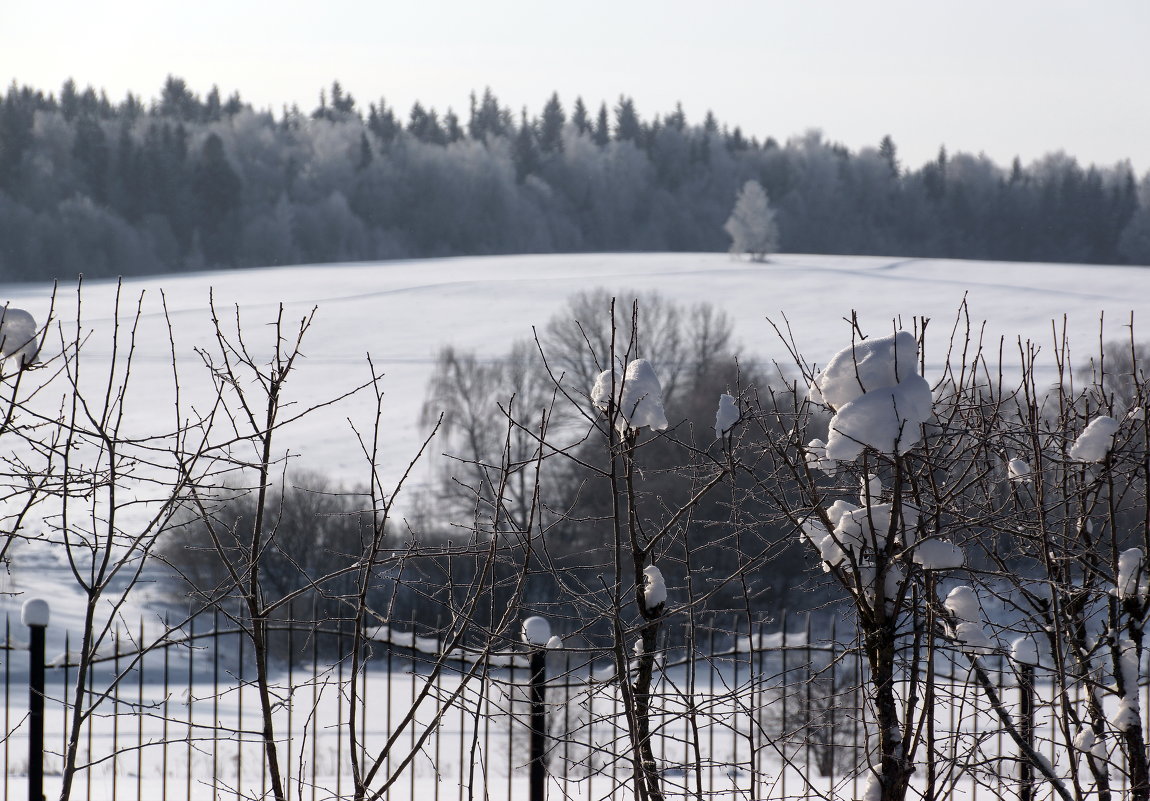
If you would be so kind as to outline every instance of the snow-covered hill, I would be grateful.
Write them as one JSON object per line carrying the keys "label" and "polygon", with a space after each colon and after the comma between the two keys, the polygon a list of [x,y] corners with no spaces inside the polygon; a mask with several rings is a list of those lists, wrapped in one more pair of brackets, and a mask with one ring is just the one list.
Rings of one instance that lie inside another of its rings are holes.
{"label": "snow-covered hill", "polygon": [[[932,318],[926,377],[945,359],[946,340],[964,296],[975,324],[987,320],[986,341],[1006,337],[1006,359],[1017,363],[1017,338],[1031,339],[1050,349],[1053,327],[1065,323],[1079,355],[1098,347],[1100,315],[1105,315],[1105,339],[1125,338],[1131,313],[1150,326],[1150,270],[1144,268],[800,255],[778,255],[765,264],[734,260],[724,254],[590,254],[496,257],[272,268],[126,279],[120,291],[121,318],[130,318],[142,293],[142,333],[132,379],[135,404],[129,410],[141,426],[153,415],[170,415],[170,346],[162,302],[170,313],[184,396],[202,395],[209,382],[194,348],[212,343],[209,296],[226,320],[238,306],[250,342],[265,341],[280,304],[291,328],[315,306],[315,321],[304,342],[305,361],[287,387],[290,400],[302,406],[331,398],[367,379],[366,353],[386,372],[384,463],[387,474],[396,478],[415,454],[425,434],[416,423],[435,351],[448,342],[493,357],[503,354],[511,341],[546,323],[573,292],[602,286],[612,290],[656,290],[679,302],[710,301],[732,315],[744,354],[786,361],[786,353],[766,318],[790,321],[797,344],[808,361],[823,363],[850,339],[846,319],[854,309],[867,333],[888,333],[897,317],[908,327],[914,315]],[[285,432],[280,445],[301,454],[307,465],[340,481],[363,482],[366,470],[348,420],[368,425],[374,402],[366,394],[325,409]],[[94,332],[87,350],[90,357],[108,353],[117,289],[116,282],[85,282],[82,292],[83,327]],[[51,286],[8,285],[1,299],[44,320],[50,306]],[[65,321],[75,318],[75,286],[59,289],[55,315]],[[26,592],[51,571],[39,569],[34,576],[14,574],[8,588]]]}
{"label": "snow-covered hill", "polygon": [[[987,320],[987,340],[1007,337],[1007,359],[1016,360],[1014,342],[1020,336],[1050,347],[1053,322],[1067,318],[1072,341],[1083,354],[1098,343],[1100,313],[1105,313],[1107,339],[1123,337],[1132,311],[1137,321],[1150,316],[1150,271],[1146,268],[797,255],[778,255],[767,265],[734,260],[723,254],[592,254],[472,258],[256,269],[126,279],[121,292],[122,315],[133,312],[137,295],[144,293],[145,333],[132,383],[139,397],[162,399],[171,377],[168,336],[161,315],[161,290],[172,318],[185,392],[203,372],[192,348],[210,343],[209,293],[226,319],[237,305],[253,339],[275,317],[280,303],[292,325],[317,306],[316,323],[305,339],[306,362],[288,391],[300,405],[333,396],[366,378],[365,353],[386,371],[386,462],[397,472],[408,463],[423,435],[415,423],[435,351],[448,342],[491,356],[501,355],[513,339],[531,336],[531,327],[545,324],[570,294],[586,288],[657,290],[680,302],[710,301],[733,316],[744,353],[766,358],[786,356],[766,318],[789,320],[805,358],[823,364],[850,336],[843,319],[856,309],[866,331],[886,334],[897,317],[908,327],[914,315],[930,317],[935,330],[927,362],[944,358],[944,342],[964,295],[974,322]],[[371,410],[368,397],[340,404],[300,427],[283,441],[332,476],[356,481],[363,471],[346,418],[363,421]],[[116,292],[115,282],[86,282],[83,291],[84,323],[96,331],[88,353],[104,350]],[[4,299],[43,319],[49,307],[50,287],[36,284],[7,286]],[[74,313],[74,288],[62,288],[57,299],[57,314],[66,320]],[[162,404],[141,402],[138,414],[165,414]]]}

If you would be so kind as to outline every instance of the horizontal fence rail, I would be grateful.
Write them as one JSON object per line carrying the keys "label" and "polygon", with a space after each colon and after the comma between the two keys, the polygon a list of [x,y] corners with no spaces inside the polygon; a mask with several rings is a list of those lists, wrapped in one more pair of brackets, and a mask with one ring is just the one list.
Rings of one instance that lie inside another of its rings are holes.
{"label": "horizontal fence rail", "polygon": [[[352,676],[349,634],[333,626],[283,626],[276,629],[292,659],[280,661],[270,682],[278,747],[292,798],[304,801],[352,797],[354,761],[362,772],[371,769],[381,798],[459,801],[478,799],[630,799],[633,770],[622,684],[609,652],[563,647],[539,651],[460,649],[445,656],[437,639],[406,630],[379,628],[364,646],[362,670]],[[820,629],[808,614],[798,629],[787,627],[785,614],[780,628],[720,626],[696,627],[685,646],[666,650],[651,698],[653,748],[668,797],[793,798],[861,798],[874,734],[864,686],[865,668],[856,647],[837,638],[833,617]],[[69,726],[79,701],[84,718],[71,798],[149,801],[270,798],[250,642],[244,633],[222,624],[218,614],[194,621],[145,647],[145,626],[117,629],[77,695],[77,661],[70,632],[62,654],[48,654],[44,670],[42,767],[45,797],[58,797]],[[1000,798],[1004,782],[1015,788],[1021,780],[1015,749],[960,658],[939,659],[932,672],[933,704],[916,786],[926,798]],[[6,619],[0,653],[4,683],[3,798],[25,799],[35,776],[35,724],[27,701],[36,666],[18,624]],[[988,657],[985,662],[1000,696],[1014,713],[1028,712],[1036,745],[1055,766],[1065,765],[1070,743],[1052,712],[1055,700],[1040,673],[1027,685]]]}

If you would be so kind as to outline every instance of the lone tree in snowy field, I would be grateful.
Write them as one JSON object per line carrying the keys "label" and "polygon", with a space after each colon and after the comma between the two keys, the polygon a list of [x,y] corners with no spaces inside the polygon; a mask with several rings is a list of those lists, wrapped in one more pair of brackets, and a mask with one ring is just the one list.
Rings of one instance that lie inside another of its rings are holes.
{"label": "lone tree in snowy field", "polygon": [[770,204],[766,191],[757,180],[749,180],[744,185],[737,197],[733,211],[724,225],[724,229],[732,238],[731,253],[735,255],[749,254],[754,261],[765,261],[768,254],[777,250],[779,234],[774,211]]}

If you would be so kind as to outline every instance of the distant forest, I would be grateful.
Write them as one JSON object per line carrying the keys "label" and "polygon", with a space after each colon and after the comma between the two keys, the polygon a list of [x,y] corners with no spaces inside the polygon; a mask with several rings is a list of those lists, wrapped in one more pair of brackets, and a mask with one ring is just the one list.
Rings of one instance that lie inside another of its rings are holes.
{"label": "distant forest", "polygon": [[322,93],[315,110],[257,111],[238,96],[197,95],[179,78],[169,77],[158,99],[146,103],[131,94],[119,103],[69,80],[56,95],[12,84],[0,104],[0,281],[160,273],[192,269],[477,254],[598,251],[724,251],[730,243],[722,228],[742,184],[755,178],[767,189],[786,252],[1150,264],[1150,172],[1139,181],[1128,164],[1084,166],[1063,152],[1003,167],[985,157],[940,151],[937,159],[918,167],[900,163],[896,144],[888,137],[855,153],[813,131],[783,142],[753,139],[713,118],[687,120],[681,109],[645,120],[628,97],[592,110],[578,98],[568,107],[552,95],[537,116],[504,108],[490,89],[473,99],[464,117],[416,104],[404,115],[380,100],[364,108],[337,83]]}

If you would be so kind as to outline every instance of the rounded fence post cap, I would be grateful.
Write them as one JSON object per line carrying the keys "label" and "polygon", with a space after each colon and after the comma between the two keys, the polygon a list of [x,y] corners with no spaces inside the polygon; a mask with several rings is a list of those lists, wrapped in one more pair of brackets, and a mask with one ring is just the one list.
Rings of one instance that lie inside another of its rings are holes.
{"label": "rounded fence post cap", "polygon": [[538,616],[532,616],[524,620],[522,624],[522,638],[525,643],[531,646],[541,648],[546,646],[551,637],[551,631],[549,622],[545,618]]}
{"label": "rounded fence post cap", "polygon": [[50,613],[50,607],[46,600],[38,599],[31,599],[24,602],[21,611],[21,620],[24,626],[29,626],[46,627],[49,625]]}

